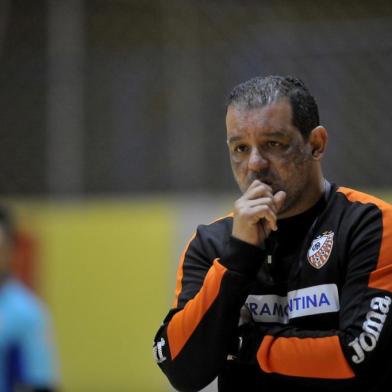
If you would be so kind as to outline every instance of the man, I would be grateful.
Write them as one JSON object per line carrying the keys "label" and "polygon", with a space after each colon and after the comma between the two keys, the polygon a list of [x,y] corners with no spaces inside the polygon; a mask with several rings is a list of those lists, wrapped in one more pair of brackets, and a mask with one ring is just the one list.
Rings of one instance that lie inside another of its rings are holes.
{"label": "man", "polygon": [[36,296],[11,276],[10,267],[14,245],[14,231],[10,215],[6,209],[0,207],[0,392],[53,392],[58,381],[57,376],[49,323],[49,316],[45,308]]}
{"label": "man", "polygon": [[179,266],[175,302],[155,338],[154,351],[156,360],[174,387],[181,391],[198,391],[218,376],[218,391],[270,391],[274,388],[286,387],[291,391],[385,391],[392,382],[391,338],[392,325],[392,206],[372,196],[328,183],[322,175],[321,162],[328,138],[326,129],[320,125],[317,104],[301,81],[291,77],[270,76],[250,80],[234,88],[229,98],[226,117],[227,139],[234,176],[243,194],[235,203],[234,213],[209,225],[201,225],[185,249]]}

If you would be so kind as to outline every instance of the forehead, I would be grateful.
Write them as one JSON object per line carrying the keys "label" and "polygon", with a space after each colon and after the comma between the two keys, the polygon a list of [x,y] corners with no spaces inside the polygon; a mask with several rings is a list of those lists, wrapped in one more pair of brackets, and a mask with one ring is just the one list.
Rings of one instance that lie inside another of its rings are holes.
{"label": "forehead", "polygon": [[253,132],[257,131],[259,132],[266,131],[287,133],[297,129],[292,124],[292,109],[290,103],[286,100],[282,100],[262,107],[249,109],[233,106],[229,106],[227,111],[226,122],[228,134],[234,133]]}

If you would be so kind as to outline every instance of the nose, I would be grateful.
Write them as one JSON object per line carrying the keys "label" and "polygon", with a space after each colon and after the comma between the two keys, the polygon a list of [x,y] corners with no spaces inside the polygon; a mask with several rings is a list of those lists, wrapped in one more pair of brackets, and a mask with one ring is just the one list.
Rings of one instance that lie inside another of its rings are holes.
{"label": "nose", "polygon": [[253,148],[249,157],[248,165],[248,169],[251,171],[258,172],[264,169],[268,166],[268,160],[260,154],[259,150],[257,148]]}

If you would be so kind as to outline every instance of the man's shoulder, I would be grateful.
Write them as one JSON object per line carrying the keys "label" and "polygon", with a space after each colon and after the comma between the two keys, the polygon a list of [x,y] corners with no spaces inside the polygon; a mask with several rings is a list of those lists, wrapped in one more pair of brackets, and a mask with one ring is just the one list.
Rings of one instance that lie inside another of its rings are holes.
{"label": "man's shoulder", "polygon": [[386,201],[380,198],[369,193],[367,193],[354,189],[346,187],[339,186],[336,190],[337,194],[342,194],[348,201],[352,203],[356,203],[364,205],[371,205],[375,206],[379,209],[384,212],[392,213],[392,205]]}
{"label": "man's shoulder", "polygon": [[218,218],[207,224],[200,224],[197,228],[196,232],[191,241],[193,251],[197,249],[203,251],[212,260],[218,257],[220,257],[231,234],[233,225],[233,214],[231,213]]}
{"label": "man's shoulder", "polygon": [[198,229],[198,232],[205,233],[207,234],[210,233],[231,232],[232,226],[233,217],[233,213],[231,212],[226,215],[216,218],[210,222],[205,224],[200,224],[197,229]]}
{"label": "man's shoulder", "polygon": [[207,251],[209,250],[214,252],[218,250],[218,253],[223,249],[224,245],[227,241],[230,236],[232,231],[233,216],[232,212],[226,215],[218,218],[206,224],[202,224],[198,225],[196,232],[192,238],[195,241],[190,241],[196,246],[200,246]]}

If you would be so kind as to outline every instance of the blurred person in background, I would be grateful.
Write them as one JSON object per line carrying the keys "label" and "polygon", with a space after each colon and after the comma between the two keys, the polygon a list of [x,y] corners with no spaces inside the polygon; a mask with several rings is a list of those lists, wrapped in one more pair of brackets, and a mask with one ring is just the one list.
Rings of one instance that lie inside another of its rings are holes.
{"label": "blurred person in background", "polygon": [[11,263],[15,245],[14,226],[10,212],[6,209],[0,206],[0,392],[52,392],[57,390],[58,379],[56,359],[54,352],[49,314],[46,308],[37,296],[11,275]]}
{"label": "blurred person in background", "polygon": [[286,388],[291,391],[386,391],[392,383],[392,206],[370,195],[329,183],[323,176],[321,164],[328,138],[327,130],[320,124],[317,103],[301,80],[292,77],[270,76],[254,78],[235,87],[229,97],[226,120],[228,144],[232,170],[243,195],[233,204],[235,212],[208,225],[200,225],[183,252],[178,271],[175,301],[156,336],[154,346],[155,359],[174,387],[181,391],[198,391],[218,376],[218,391],[270,391],[274,388]]}

